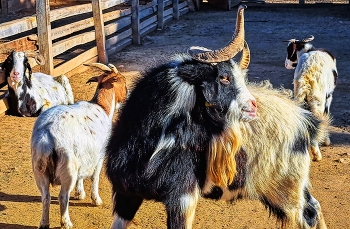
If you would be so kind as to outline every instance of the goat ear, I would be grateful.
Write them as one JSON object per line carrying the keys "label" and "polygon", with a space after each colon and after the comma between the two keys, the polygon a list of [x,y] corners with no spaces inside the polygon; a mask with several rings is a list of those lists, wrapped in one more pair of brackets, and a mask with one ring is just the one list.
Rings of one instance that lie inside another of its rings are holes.
{"label": "goat ear", "polygon": [[93,82],[98,82],[98,77],[96,76],[92,77],[85,83],[87,84]]}

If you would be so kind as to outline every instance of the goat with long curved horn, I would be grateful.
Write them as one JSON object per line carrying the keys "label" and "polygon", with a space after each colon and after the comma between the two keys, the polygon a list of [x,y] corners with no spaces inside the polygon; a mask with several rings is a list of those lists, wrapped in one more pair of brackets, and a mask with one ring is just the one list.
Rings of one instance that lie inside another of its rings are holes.
{"label": "goat with long curved horn", "polygon": [[245,37],[244,24],[244,9],[247,7],[244,5],[240,5],[238,9],[237,16],[236,25],[236,29],[231,42],[227,45],[221,49],[212,51],[208,51],[206,48],[192,47],[187,51],[192,57],[194,59],[204,63],[216,63],[226,61],[234,57],[238,52],[242,51],[244,44]]}

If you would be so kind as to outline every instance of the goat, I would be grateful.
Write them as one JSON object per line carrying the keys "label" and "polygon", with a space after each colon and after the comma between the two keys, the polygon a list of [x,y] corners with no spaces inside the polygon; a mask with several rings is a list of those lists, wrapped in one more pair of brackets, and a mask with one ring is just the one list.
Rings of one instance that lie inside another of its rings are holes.
{"label": "goat", "polygon": [[91,101],[79,101],[72,105],[58,105],[47,110],[40,114],[34,124],[31,141],[32,166],[36,183],[41,194],[43,210],[39,228],[49,228],[49,207],[51,199],[49,188],[50,184],[55,185],[61,185],[61,189],[59,195],[59,199],[62,228],[72,228],[73,226],[68,213],[68,203],[70,193],[76,185],[75,196],[79,199],[84,199],[86,195],[84,189],[83,182],[85,178],[90,177],[92,180],[91,195],[93,205],[101,205],[102,201],[98,192],[99,175],[104,161],[106,141],[110,133],[114,111],[117,108],[123,103],[127,95],[126,80],[111,63],[107,66],[99,63],[94,63],[89,66],[98,67],[105,72],[99,76],[90,78],[87,83],[94,82],[98,82],[95,94]]}
{"label": "goat", "polygon": [[[309,38],[301,40],[292,39],[288,41],[287,52],[287,56],[285,62],[285,67],[288,69],[295,69],[293,82],[294,86],[294,99],[302,106],[311,111],[320,119],[330,123],[331,118],[330,115],[330,107],[333,97],[333,93],[337,82],[338,74],[335,57],[328,51],[321,49],[316,49],[310,42],[314,39],[313,35]],[[313,160],[318,161],[322,159],[322,155],[319,149],[318,145],[314,145],[312,150]],[[323,143],[326,145],[330,145],[329,133],[327,131]]]}
{"label": "goat", "polygon": [[7,78],[8,90],[9,109],[7,113],[12,115],[32,117],[36,117],[42,112],[53,106],[61,104],[74,104],[74,98],[72,89],[68,79],[65,75],[62,75],[55,77],[39,72],[32,73],[31,65],[28,61],[28,57],[34,57],[39,64],[43,64],[44,60],[42,56],[33,52],[21,52],[11,51],[6,60],[2,64],[2,70]]}
{"label": "goat", "polygon": [[[250,58],[248,46],[242,39],[243,47],[241,60],[239,64],[227,59],[233,57],[241,48],[225,48],[215,51],[202,48],[203,52],[184,54],[179,55],[171,62],[154,69],[145,75],[136,85],[120,114],[118,122],[114,126],[107,147],[106,173],[112,185],[115,217],[111,227],[115,229],[127,228],[144,199],[162,202],[165,206],[167,214],[167,226],[171,229],[191,228],[195,213],[195,209],[200,196],[216,199],[233,200],[243,197],[260,200],[281,221],[283,226],[294,223],[301,228],[309,229],[315,226],[326,228],[319,203],[309,192],[309,176],[310,158],[308,154],[309,138],[313,138],[319,130],[319,121],[312,113],[299,107],[279,93],[265,89],[269,93],[267,97],[252,85],[246,88],[246,71]],[[239,6],[234,41],[243,34],[243,6]],[[259,96],[256,101],[249,91],[249,87]],[[288,118],[282,117],[292,109]],[[276,96],[276,102],[269,104]],[[279,110],[273,114],[274,108]]]}
{"label": "goat", "polygon": [[[233,182],[227,182],[212,175],[207,177],[201,192],[204,197],[218,200],[235,201],[239,199],[249,199],[258,200],[276,217],[282,228],[300,228],[304,229],[315,228],[325,229],[326,226],[319,202],[310,194],[310,183],[309,179],[310,161],[308,150],[310,146],[310,140],[316,138],[323,131],[321,122],[310,112],[298,106],[291,98],[286,96],[282,90],[273,89],[269,82],[260,84],[248,83],[247,88],[255,98],[259,110],[257,118],[249,122],[240,122],[235,116],[231,117],[231,127],[223,134],[212,142],[212,149],[221,148],[227,154],[234,155],[236,164],[235,176]],[[218,174],[225,164],[224,160],[215,167],[218,169],[207,168],[208,174]],[[214,150],[209,150],[209,158],[215,157]],[[222,147],[224,141],[226,146]]]}
{"label": "goat", "polygon": [[[118,121],[114,126],[107,147],[106,173],[112,185],[114,207],[113,212],[115,216],[112,226],[113,229],[126,228],[133,218],[144,199],[150,199],[162,202],[166,207],[168,228],[177,229],[191,227],[196,205],[200,194],[200,189],[204,184],[206,177],[207,158],[205,153],[209,151],[210,142],[219,137],[230,126],[228,116],[231,113],[241,121],[249,121],[255,118],[257,110],[255,99],[246,88],[246,81],[245,74],[242,68],[249,62],[246,58],[248,47],[244,40],[244,23],[243,16],[244,6],[239,6],[236,24],[236,31],[232,41],[224,48],[214,51],[199,47],[191,47],[187,53],[181,53],[174,56],[172,61],[154,68],[144,75],[136,84],[118,117]],[[237,63],[231,59],[242,50],[241,62]],[[226,165],[227,170],[231,169],[230,165]]]}

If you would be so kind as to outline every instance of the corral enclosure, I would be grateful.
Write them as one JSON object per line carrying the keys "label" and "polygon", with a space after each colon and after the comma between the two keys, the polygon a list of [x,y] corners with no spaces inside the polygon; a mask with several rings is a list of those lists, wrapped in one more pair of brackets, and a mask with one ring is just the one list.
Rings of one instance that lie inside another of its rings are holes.
{"label": "corral enclosure", "polygon": [[[313,162],[310,174],[313,188],[311,192],[321,203],[328,228],[333,229],[350,228],[348,217],[350,213],[350,111],[349,107],[350,69],[350,46],[347,45],[350,39],[350,8],[348,4],[307,4],[303,6],[296,4],[270,4],[267,0],[265,4],[249,4],[245,12],[246,24],[246,38],[251,51],[251,61],[248,74],[248,81],[260,81],[269,79],[275,87],[283,86],[292,89],[293,70],[284,69],[284,60],[286,56],[286,40],[293,38],[300,39],[314,35],[315,39],[312,43],[317,47],[322,47],[332,52],[337,59],[339,79],[331,109],[333,120],[331,131],[331,146],[321,148],[324,159],[319,162]],[[155,31],[144,36],[140,45],[130,45],[117,52],[108,55],[109,62],[113,63],[128,78],[128,85],[131,89],[132,81],[148,68],[166,60],[175,52],[184,51],[193,44],[215,49],[225,44],[231,37],[235,27],[236,7],[229,11],[225,11],[203,4],[202,10],[183,15],[178,21],[169,21],[161,31]],[[3,115],[0,119],[0,228],[9,229],[35,229],[39,224],[41,209],[40,194],[35,184],[31,169],[30,149],[29,142],[33,125],[36,118],[26,118]],[[194,229],[228,228],[247,229],[280,228],[261,204],[256,201],[242,201],[230,204],[201,199],[196,212]],[[111,192],[109,183],[103,172],[101,176],[100,191],[104,204],[99,207],[92,207],[89,197],[82,201],[71,199],[70,204],[70,214],[75,228],[89,228],[94,229],[109,228],[112,218]],[[166,229],[166,220],[163,205],[149,201],[145,201],[131,224],[130,229]],[[91,99],[96,88],[94,84],[86,85],[86,79],[101,72],[93,69],[70,76],[76,100]],[[51,219],[51,228],[59,228],[59,207],[57,199],[59,187],[52,187]],[[90,185],[85,185],[88,194]]]}

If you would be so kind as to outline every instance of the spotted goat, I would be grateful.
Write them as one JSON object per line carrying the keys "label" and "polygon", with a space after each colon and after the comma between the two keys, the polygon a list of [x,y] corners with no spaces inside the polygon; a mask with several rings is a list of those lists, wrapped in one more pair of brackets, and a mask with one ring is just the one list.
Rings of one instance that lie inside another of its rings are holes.
{"label": "spotted goat", "polygon": [[94,97],[89,101],[79,101],[72,105],[58,105],[45,111],[38,116],[33,128],[31,140],[31,144],[32,166],[35,180],[41,194],[42,206],[42,216],[39,228],[43,229],[49,228],[49,211],[51,199],[49,189],[50,185],[61,185],[59,196],[61,223],[62,228],[69,229],[73,227],[68,210],[70,192],[76,187],[75,192],[76,199],[84,199],[86,195],[84,189],[83,181],[88,177],[92,178],[91,195],[93,205],[101,205],[102,201],[98,191],[99,177],[105,156],[105,145],[110,133],[114,111],[121,106],[125,100],[127,95],[126,80],[118,71],[115,66],[111,64],[107,66],[99,63],[94,63],[89,65],[101,69],[105,72],[99,76],[90,78],[87,83],[94,82],[98,83]]}
{"label": "spotted goat", "polygon": [[11,115],[31,117],[36,117],[42,112],[56,105],[63,104],[74,104],[74,98],[72,89],[68,79],[64,74],[56,77],[39,72],[33,72],[30,64],[27,58],[33,58],[40,64],[44,64],[44,58],[39,54],[35,52],[24,52],[10,51],[10,52],[7,58],[2,64],[2,70],[7,78],[8,88],[8,94],[9,108],[7,113]]}

